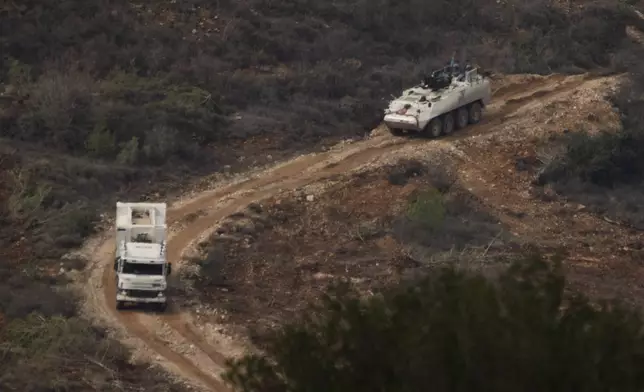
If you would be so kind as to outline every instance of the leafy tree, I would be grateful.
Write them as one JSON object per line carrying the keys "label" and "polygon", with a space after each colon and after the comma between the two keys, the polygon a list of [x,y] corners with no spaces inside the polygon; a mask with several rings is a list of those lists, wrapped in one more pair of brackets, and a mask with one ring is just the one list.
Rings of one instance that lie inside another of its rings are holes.
{"label": "leafy tree", "polygon": [[495,281],[450,267],[412,284],[407,284],[364,300],[346,286],[338,287],[303,315],[302,320],[287,325],[270,336],[263,354],[249,354],[240,359],[230,361],[226,378],[238,391],[284,391],[299,392],[418,391],[422,390],[445,391],[635,391],[644,388],[644,375],[638,371],[644,364],[644,343],[640,315],[616,303],[592,304],[582,295],[566,295],[560,259],[546,260],[536,254],[516,262]]}

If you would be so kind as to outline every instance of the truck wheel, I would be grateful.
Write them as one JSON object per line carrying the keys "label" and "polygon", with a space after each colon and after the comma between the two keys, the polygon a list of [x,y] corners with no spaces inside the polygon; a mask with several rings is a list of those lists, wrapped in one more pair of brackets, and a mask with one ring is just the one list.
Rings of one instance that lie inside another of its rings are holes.
{"label": "truck wheel", "polygon": [[443,131],[442,129],[443,134],[447,135],[451,134],[454,130],[455,124],[454,118],[454,114],[451,112],[444,115],[443,124]]}
{"label": "truck wheel", "polygon": [[116,304],[116,309],[118,310],[122,310],[124,307],[124,301],[117,301]]}
{"label": "truck wheel", "polygon": [[482,108],[480,103],[479,102],[475,102],[473,103],[472,103],[469,109],[469,123],[472,124],[476,124],[481,121],[482,112]]}
{"label": "truck wheel", "polygon": [[463,107],[460,107],[456,112],[456,128],[459,129],[465,128],[468,125],[469,121],[469,113],[467,108]]}
{"label": "truck wheel", "polygon": [[398,128],[389,128],[391,134],[395,136],[402,136],[404,133],[402,129]]}
{"label": "truck wheel", "polygon": [[158,305],[157,303],[156,309],[160,312],[165,312],[167,308],[167,303],[159,303]]}
{"label": "truck wheel", "polygon": [[442,133],[443,129],[443,125],[441,120],[440,117],[439,117],[432,119],[429,124],[428,123],[423,133],[427,136],[435,138],[440,136]]}

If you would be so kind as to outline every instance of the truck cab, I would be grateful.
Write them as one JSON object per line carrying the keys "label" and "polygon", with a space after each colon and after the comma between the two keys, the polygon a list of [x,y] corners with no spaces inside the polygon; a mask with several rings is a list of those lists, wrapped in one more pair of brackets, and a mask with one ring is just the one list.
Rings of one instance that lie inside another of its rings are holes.
{"label": "truck cab", "polygon": [[167,303],[167,278],[171,271],[171,265],[166,258],[166,228],[165,221],[166,203],[125,203],[117,202],[117,231],[116,252],[114,266],[116,274],[116,303],[117,309],[121,309],[128,303],[135,303],[154,304],[161,310],[165,310]]}

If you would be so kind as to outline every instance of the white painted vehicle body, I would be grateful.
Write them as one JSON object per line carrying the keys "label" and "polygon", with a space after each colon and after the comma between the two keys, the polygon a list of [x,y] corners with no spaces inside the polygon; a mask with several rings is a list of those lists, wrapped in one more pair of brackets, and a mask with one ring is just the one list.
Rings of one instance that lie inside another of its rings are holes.
{"label": "white painted vehicle body", "polygon": [[404,91],[401,96],[391,101],[385,112],[384,121],[388,128],[413,131],[424,131],[430,122],[434,119],[476,102],[480,103],[481,107],[487,106],[491,99],[491,87],[489,79],[479,74],[476,68],[466,72],[462,81],[455,77],[447,87],[437,90],[419,85]]}
{"label": "white painted vehicle body", "polygon": [[164,308],[167,301],[166,292],[168,286],[167,277],[171,271],[171,264],[166,261],[166,203],[127,203],[117,202],[116,230],[117,228],[115,265],[117,292],[116,297],[118,309],[125,303],[155,303]]}

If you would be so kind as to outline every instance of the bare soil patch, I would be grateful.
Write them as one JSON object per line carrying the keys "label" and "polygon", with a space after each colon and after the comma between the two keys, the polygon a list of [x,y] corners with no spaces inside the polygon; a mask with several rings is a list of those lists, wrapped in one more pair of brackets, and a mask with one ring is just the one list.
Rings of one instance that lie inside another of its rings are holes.
{"label": "bare soil patch", "polygon": [[[494,217],[488,214],[476,198],[460,187],[452,184],[451,173],[437,172],[419,161],[403,160],[398,164],[358,173],[347,178],[340,177],[323,187],[296,190],[250,205],[245,211],[230,216],[207,240],[200,243],[203,259],[196,262],[202,267],[197,284],[204,303],[214,304],[226,314],[226,322],[235,326],[250,327],[253,334],[292,318],[308,303],[322,295],[329,284],[339,279],[349,281],[365,293],[374,292],[418,270],[449,260],[455,260],[463,252],[482,249],[490,257],[516,249],[503,227]],[[429,197],[438,204],[430,206],[417,217],[411,217],[409,209],[415,200]]]}

